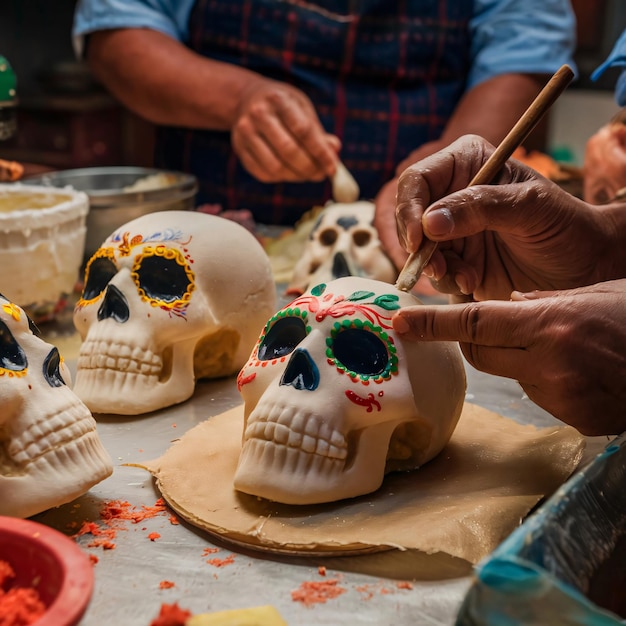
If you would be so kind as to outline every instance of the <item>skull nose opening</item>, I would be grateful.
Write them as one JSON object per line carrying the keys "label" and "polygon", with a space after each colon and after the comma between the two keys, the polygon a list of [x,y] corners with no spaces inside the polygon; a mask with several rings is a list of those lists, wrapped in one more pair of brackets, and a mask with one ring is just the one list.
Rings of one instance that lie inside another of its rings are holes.
{"label": "skull nose opening", "polygon": [[279,384],[282,386],[291,386],[298,390],[305,390],[314,391],[318,386],[320,381],[319,370],[306,349],[296,349],[293,353],[283,374]]}
{"label": "skull nose opening", "polygon": [[58,350],[55,346],[46,357],[43,364],[43,374],[46,381],[51,387],[61,387],[66,384],[60,372],[60,355]]}
{"label": "skull nose opening", "polygon": [[107,288],[103,301],[98,310],[97,316],[99,321],[111,318],[120,323],[128,322],[129,316],[129,308],[125,297],[121,291],[114,285],[110,284]]}
{"label": "skull nose opening", "polygon": [[334,255],[332,269],[332,274],[333,278],[340,278],[350,276],[352,275],[346,259],[343,253],[339,252]]}

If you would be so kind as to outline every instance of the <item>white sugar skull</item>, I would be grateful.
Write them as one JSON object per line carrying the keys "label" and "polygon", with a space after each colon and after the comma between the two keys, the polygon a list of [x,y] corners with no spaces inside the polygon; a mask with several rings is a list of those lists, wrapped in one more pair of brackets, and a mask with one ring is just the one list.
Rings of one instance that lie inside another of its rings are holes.
{"label": "white sugar skull", "polygon": [[111,474],[113,469],[111,459],[103,447],[96,430],[96,423],[89,410],[66,384],[71,382],[70,373],[60,356],[58,350],[35,334],[37,330],[21,308],[0,296],[0,400],[2,407],[0,419],[0,515],[27,517],[71,501]]}
{"label": "white sugar skull", "polygon": [[260,244],[250,232],[235,222],[216,216],[190,211],[163,211],[132,220],[110,235],[86,264],[84,289],[74,312],[74,323],[83,340],[78,360],[75,391],[92,411],[100,413],[141,414],[184,401],[194,393],[196,379],[221,377],[235,374],[245,362],[267,318],[276,307],[276,291],[268,258]]}
{"label": "white sugar skull", "polygon": [[387,471],[415,469],[437,455],[447,443],[460,417],[466,390],[465,370],[457,344],[402,341],[393,331],[391,317],[396,309],[420,303],[416,298],[388,284],[364,278],[349,277],[316,286],[275,314],[267,323],[247,364],[238,375],[238,385],[245,404],[243,443],[233,485],[237,490],[287,504],[309,504],[327,502],[369,493],[379,488]]}
{"label": "white sugar skull", "polygon": [[395,281],[397,273],[392,262],[383,251],[377,230],[373,225],[375,206],[372,202],[360,201],[352,203],[331,203],[324,208],[310,234],[302,255],[294,269],[292,280],[287,288],[287,293],[293,295],[301,295],[308,287],[346,276],[359,276],[391,283]]}

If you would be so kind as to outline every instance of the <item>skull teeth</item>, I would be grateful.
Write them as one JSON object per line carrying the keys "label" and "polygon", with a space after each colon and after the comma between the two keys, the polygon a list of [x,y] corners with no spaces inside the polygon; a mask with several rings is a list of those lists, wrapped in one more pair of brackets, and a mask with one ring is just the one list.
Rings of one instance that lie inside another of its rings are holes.
{"label": "skull teeth", "polygon": [[4,450],[0,458],[3,466],[22,467],[53,450],[57,450],[74,441],[96,431],[96,422],[83,405],[75,404],[51,416],[45,415],[17,436],[12,436],[10,440],[0,444]]}
{"label": "skull teeth", "polygon": [[[249,472],[255,477],[253,483],[261,482],[273,489],[277,489],[277,484],[269,484],[263,482],[271,476],[278,477],[289,477],[299,483],[300,487],[305,479],[310,485],[318,481],[322,484],[330,477],[335,477],[341,474],[344,467],[344,460],[316,454],[305,453],[300,449],[295,449],[269,441],[265,441],[258,439],[250,439],[245,441],[239,463],[239,470],[244,469],[244,475]],[[240,483],[238,488],[246,484],[248,478],[244,478]],[[270,494],[269,498],[274,499]]]}
{"label": "skull teeth", "polygon": [[130,374],[140,374],[146,376],[158,376],[161,372],[163,365],[161,356],[150,350],[121,343],[113,343],[109,341],[95,340],[86,340],[81,347],[78,362],[78,370],[92,370],[97,369],[118,371]]}
{"label": "skull teeth", "polygon": [[295,407],[273,406],[268,410],[260,404],[249,417],[243,440],[260,440],[293,450],[330,459],[345,461],[348,454],[348,447],[344,435],[330,426],[318,415],[303,413]]}

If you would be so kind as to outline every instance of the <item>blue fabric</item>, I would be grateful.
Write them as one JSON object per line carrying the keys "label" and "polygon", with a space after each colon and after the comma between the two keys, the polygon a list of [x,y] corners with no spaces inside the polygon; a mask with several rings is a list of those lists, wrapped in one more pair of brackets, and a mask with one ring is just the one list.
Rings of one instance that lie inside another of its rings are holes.
{"label": "blue fabric", "polygon": [[615,88],[615,99],[619,106],[626,106],[626,28],[619,37],[607,59],[592,73],[591,78],[595,81],[610,67],[620,67],[625,68],[618,78]]}
{"label": "blue fabric", "polygon": [[[361,0],[358,13],[350,0],[317,3],[336,12],[332,15],[305,5],[271,0],[200,0],[192,12],[189,45],[194,51],[213,59],[240,66],[298,87],[314,101],[322,126],[342,139],[342,160],[358,182],[363,199],[373,199],[382,186],[393,177],[397,165],[413,148],[439,137],[465,89],[470,47],[468,27],[472,7],[465,2],[447,2],[445,12],[438,1],[428,0],[406,3],[406,14],[399,14],[399,6],[386,0]],[[330,182],[266,184],[256,180],[242,167],[231,148],[229,133],[161,128],[157,138],[157,165],[195,173],[200,182],[199,198],[231,210],[250,208],[258,221],[275,224],[294,222],[306,211],[331,199]]]}
{"label": "blue fabric", "polygon": [[[124,26],[154,28],[176,38],[204,56],[238,65],[299,87],[313,100],[323,126],[342,140],[341,158],[358,181],[363,198],[372,199],[384,183],[392,178],[397,164],[418,146],[439,137],[466,88],[505,72],[554,73],[564,62],[574,67],[571,55],[574,47],[574,18],[568,0],[474,0],[411,0],[401,3],[384,0],[317,0],[316,4],[271,0],[131,0],[81,0],[77,6],[74,33],[78,38],[94,30]],[[159,127],[155,159],[158,166],[195,173],[200,183],[199,201],[219,204],[225,209],[250,209],[259,222],[291,224],[313,206],[324,204],[330,197],[330,182],[268,185],[253,179],[238,162],[231,148],[229,133]]]}
{"label": "blue fabric", "polygon": [[[491,77],[507,72],[553,73],[563,64],[568,63],[574,70],[573,54],[575,43],[575,17],[567,0],[474,0],[470,32],[472,40],[472,68],[467,83],[468,89]],[[76,8],[73,31],[77,52],[82,53],[82,36],[96,30],[129,27],[142,27],[155,29],[182,41],[187,41],[189,34],[189,17],[196,0],[79,0]]]}

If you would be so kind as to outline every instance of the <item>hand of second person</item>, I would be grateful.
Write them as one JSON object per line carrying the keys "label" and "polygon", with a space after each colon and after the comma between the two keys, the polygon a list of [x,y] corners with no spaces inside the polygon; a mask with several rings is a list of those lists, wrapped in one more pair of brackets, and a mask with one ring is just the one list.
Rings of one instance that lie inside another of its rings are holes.
{"label": "hand of second person", "polygon": [[587,435],[616,434],[626,430],[626,386],[623,381],[626,370],[626,280],[618,280],[567,291],[548,292],[514,293],[511,301],[489,301],[464,304],[418,306],[403,308],[393,318],[394,329],[402,336],[410,340],[427,341],[458,341],[467,360],[479,370],[519,381],[529,398],[556,417]]}
{"label": "hand of second person", "polygon": [[260,181],[269,183],[286,182],[319,181],[335,173],[340,142],[336,136],[326,133],[310,100],[305,94],[292,86],[268,79],[250,81],[250,86],[243,90],[232,131],[232,145],[244,167]]}
{"label": "hand of second person", "polygon": [[609,234],[617,228],[608,207],[603,211],[574,197],[530,168],[510,159],[503,168],[492,185],[467,186],[495,148],[478,136],[466,136],[454,142],[447,148],[409,167],[399,178],[396,214],[400,241],[408,252],[417,250],[424,235],[439,244],[425,272],[440,290],[447,293],[471,295],[476,300],[507,299],[512,291],[567,289],[623,276],[618,273],[607,246],[611,240]]}

